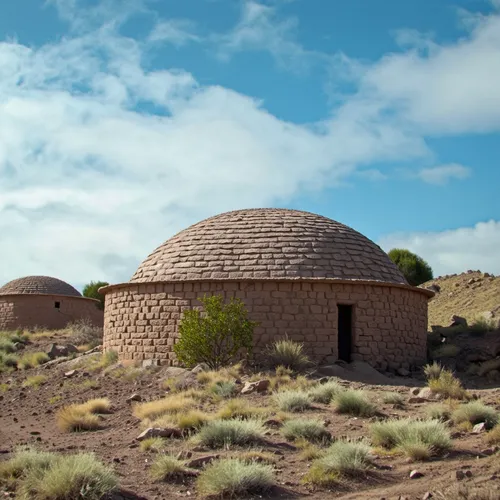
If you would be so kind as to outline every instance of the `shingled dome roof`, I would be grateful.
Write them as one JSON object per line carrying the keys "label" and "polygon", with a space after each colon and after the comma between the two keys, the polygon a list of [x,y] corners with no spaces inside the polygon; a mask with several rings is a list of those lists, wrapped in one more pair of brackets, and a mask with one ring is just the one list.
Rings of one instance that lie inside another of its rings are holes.
{"label": "shingled dome roof", "polygon": [[29,294],[45,294],[81,297],[81,294],[74,287],[67,283],[56,278],[45,276],[29,276],[10,281],[0,288],[0,295]]}
{"label": "shingled dome roof", "polygon": [[191,226],[172,237],[150,254],[137,270],[131,279],[131,283],[163,281],[245,279],[320,279],[363,280],[407,284],[405,278],[385,253],[376,244],[356,231],[342,224],[322,216],[306,212],[286,209],[249,209],[225,213],[209,218]]}

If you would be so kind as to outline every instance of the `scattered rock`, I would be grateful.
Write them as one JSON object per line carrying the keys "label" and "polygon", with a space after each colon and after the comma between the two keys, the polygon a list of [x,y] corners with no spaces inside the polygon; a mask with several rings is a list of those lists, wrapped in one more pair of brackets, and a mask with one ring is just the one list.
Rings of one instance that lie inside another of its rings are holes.
{"label": "scattered rock", "polygon": [[160,360],[158,359],[147,359],[142,361],[142,365],[140,365],[144,368],[148,368],[160,366]]}
{"label": "scattered rock", "polygon": [[197,365],[190,371],[194,374],[197,374],[201,372],[210,371],[210,367],[205,363],[202,363]]}
{"label": "scattered rock", "polygon": [[264,379],[256,382],[245,382],[245,383],[242,390],[241,389],[241,394],[249,394],[254,392],[258,392],[261,393],[267,391],[270,385],[270,381],[268,379]]}
{"label": "scattered rock", "polygon": [[401,368],[403,367],[397,369],[397,374],[403,377],[407,377],[410,376],[410,371],[405,368]]}
{"label": "scattered rock", "polygon": [[429,400],[425,398],[419,397],[410,397],[408,401],[411,404],[418,404],[428,402]]}
{"label": "scattered rock", "polygon": [[467,470],[465,471],[465,475],[467,478],[471,478],[473,475],[473,474],[471,470]]}
{"label": "scattered rock", "polygon": [[455,315],[452,315],[451,319],[450,320],[450,327],[461,326],[467,327],[468,326],[467,321],[465,318]]}
{"label": "scattered rock", "polygon": [[421,389],[417,387],[413,388],[411,388],[410,391],[410,395],[413,396],[418,396],[420,392]]}
{"label": "scattered rock", "polygon": [[495,446],[485,449],[484,449],[480,452],[482,455],[489,456],[494,455],[499,449],[497,446]]}
{"label": "scattered rock", "polygon": [[423,387],[418,393],[418,397],[426,399],[432,399],[436,397],[435,393],[428,387]]}
{"label": "scattered rock", "polygon": [[128,403],[134,402],[138,402],[142,401],[142,396],[141,398],[140,394],[135,393],[128,397],[126,401]]}
{"label": "scattered rock", "polygon": [[296,451],[297,449],[297,447],[287,442],[277,442],[279,443],[274,443],[274,446],[278,448],[280,448],[291,451]]}
{"label": "scattered rock", "polygon": [[49,348],[45,351],[51,360],[60,357],[66,357],[71,354],[79,352],[75,345],[68,344],[66,345],[50,344]]}
{"label": "scattered rock", "polygon": [[192,452],[187,450],[183,450],[178,453],[176,458],[179,460],[186,460],[191,458],[192,456]]}
{"label": "scattered rock", "polygon": [[208,455],[200,457],[193,459],[186,463],[187,468],[192,468],[196,469],[201,468],[214,460],[218,459],[221,456],[217,454],[213,454],[215,455]]}
{"label": "scattered rock", "polygon": [[464,472],[460,470],[459,470],[452,472],[451,477],[453,480],[457,480],[459,481],[463,480],[466,476]]}
{"label": "scattered rock", "polygon": [[75,369],[68,371],[64,373],[64,376],[67,378],[71,378],[77,374],[77,370]]}
{"label": "scattered rock", "polygon": [[149,438],[154,438],[158,437],[167,438],[172,438],[170,437],[178,438],[182,437],[182,431],[177,428],[148,428],[139,435],[136,439],[138,441],[142,441]]}
{"label": "scattered rock", "polygon": [[433,498],[433,494],[431,492],[427,492],[423,495],[422,500],[428,500],[432,498]]}
{"label": "scattered rock", "polygon": [[280,420],[271,418],[265,421],[264,424],[267,427],[282,427],[283,423]]}
{"label": "scattered rock", "polygon": [[486,431],[486,423],[484,422],[482,422],[475,425],[472,430],[472,433],[477,434],[478,434],[482,433]]}
{"label": "scattered rock", "polygon": [[411,479],[416,479],[421,478],[425,475],[424,474],[417,470],[412,470],[409,475],[410,480]]}
{"label": "scattered rock", "polygon": [[426,289],[432,291],[436,293],[439,293],[441,291],[441,287],[440,286],[436,284],[429,285],[431,286],[426,287]]}

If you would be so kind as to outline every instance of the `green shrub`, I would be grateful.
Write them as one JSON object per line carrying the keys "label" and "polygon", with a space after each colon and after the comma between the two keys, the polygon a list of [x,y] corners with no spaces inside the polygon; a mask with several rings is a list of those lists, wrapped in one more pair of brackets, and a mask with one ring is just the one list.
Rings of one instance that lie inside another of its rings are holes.
{"label": "green shrub", "polygon": [[486,424],[486,428],[492,428],[499,422],[499,414],[492,408],[485,405],[479,401],[472,401],[468,403],[460,405],[452,414],[452,419],[455,424],[460,424],[464,422],[469,422],[473,425],[484,422]]}
{"label": "green shrub", "polygon": [[253,343],[253,331],[256,324],[248,319],[248,314],[243,302],[239,299],[232,298],[229,303],[224,304],[222,295],[205,296],[200,301],[204,307],[204,313],[197,309],[189,309],[185,311],[179,326],[179,339],[174,346],[174,350],[179,361],[187,366],[192,367],[200,363],[205,363],[212,369],[216,370],[221,367],[229,365],[236,355],[242,351],[250,351]]}
{"label": "green shrub", "polygon": [[308,391],[310,397],[312,401],[316,403],[329,404],[333,400],[336,395],[344,390],[342,386],[335,381],[331,380],[323,384],[319,384],[314,387]]}
{"label": "green shrub", "polygon": [[272,467],[270,465],[236,459],[222,459],[211,464],[201,473],[197,481],[197,490],[201,495],[213,497],[222,497],[241,498],[248,495],[264,493],[275,485]]}
{"label": "green shrub", "polygon": [[449,405],[437,403],[429,404],[425,409],[426,414],[428,418],[443,421],[447,421],[451,419],[452,411],[452,407]]}
{"label": "green shrub", "polygon": [[231,419],[229,420],[214,420],[209,422],[200,429],[196,439],[202,446],[206,446],[210,448],[222,448],[234,445],[244,445],[258,443],[264,438],[265,430],[262,421],[255,419],[249,419],[245,420],[237,419]]}
{"label": "green shrub", "polygon": [[409,418],[405,419],[391,419],[381,422],[377,422],[371,425],[370,430],[372,441],[375,446],[381,446],[388,449],[399,448],[404,451],[410,450],[409,446],[427,446],[430,452],[435,453],[445,450],[451,447],[451,441],[449,432],[443,422],[436,420],[415,420]]}
{"label": "green shrub", "polygon": [[383,395],[382,399],[383,403],[387,404],[391,404],[398,407],[403,407],[405,403],[405,398],[400,394],[396,392],[388,392]]}
{"label": "green shrub", "polygon": [[370,448],[365,444],[361,442],[352,443],[344,440],[340,440],[333,443],[320,458],[314,460],[309,471],[304,478],[306,482],[319,485],[328,485],[336,482],[345,476],[355,478],[365,474],[371,465],[370,454]]}
{"label": "green shrub", "polygon": [[13,342],[9,339],[4,337],[0,337],[0,352],[7,353],[12,353],[16,351],[16,349]]}
{"label": "green shrub", "polygon": [[16,497],[25,500],[69,500],[83,497],[92,500],[98,500],[116,488],[117,480],[112,470],[100,462],[93,454],[83,453],[72,455],[59,455],[47,452],[41,452],[31,449],[18,450],[12,459],[0,465],[0,478],[16,478]]}
{"label": "green shrub", "polygon": [[284,367],[294,372],[298,372],[302,371],[311,365],[311,361],[304,352],[304,345],[288,339],[285,339],[276,341],[267,349],[266,354],[269,363],[272,368]]}
{"label": "green shrub", "polygon": [[154,461],[152,465],[150,470],[150,474],[153,480],[160,481],[164,481],[172,477],[181,475],[181,474],[186,472],[186,468],[183,462],[175,457],[168,455],[161,455]]}
{"label": "green shrub", "polygon": [[281,430],[284,437],[288,440],[293,440],[304,439],[310,442],[325,442],[331,440],[331,435],[325,428],[323,422],[313,419],[292,419],[285,422]]}
{"label": "green shrub", "polygon": [[411,286],[418,286],[433,279],[433,274],[432,269],[428,263],[420,257],[406,249],[398,249],[396,248],[389,251],[388,256],[394,262]]}
{"label": "green shrub", "polygon": [[25,354],[19,358],[17,365],[19,369],[24,369],[33,368],[43,364],[50,360],[49,356],[44,352],[37,352],[33,353],[29,353]]}
{"label": "green shrub", "polygon": [[365,393],[360,390],[347,390],[337,394],[334,400],[335,409],[338,413],[356,416],[365,417],[373,416],[377,410],[375,406],[369,400]]}
{"label": "green shrub", "polygon": [[5,352],[0,351],[0,373],[14,369],[17,367],[18,359],[19,359],[17,355],[13,354],[3,353]]}
{"label": "green shrub", "polygon": [[274,398],[278,406],[281,411],[299,412],[311,408],[311,401],[310,397],[307,392],[301,391],[297,391],[290,390],[286,391],[279,392],[274,395]]}
{"label": "green shrub", "polygon": [[84,286],[82,293],[84,297],[90,298],[98,300],[98,309],[104,310],[105,299],[104,295],[100,294],[98,290],[102,287],[108,286],[110,284],[107,282],[101,281],[91,282]]}
{"label": "green shrub", "polygon": [[224,399],[232,397],[236,391],[236,384],[231,381],[222,381],[224,380],[216,382],[210,386],[210,391],[217,396]]}

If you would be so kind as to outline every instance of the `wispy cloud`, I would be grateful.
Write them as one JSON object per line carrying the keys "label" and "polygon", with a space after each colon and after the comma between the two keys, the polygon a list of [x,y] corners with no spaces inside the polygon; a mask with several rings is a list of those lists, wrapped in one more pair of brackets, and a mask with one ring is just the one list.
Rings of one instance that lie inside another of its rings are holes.
{"label": "wispy cloud", "polygon": [[392,248],[407,248],[421,256],[430,263],[436,273],[443,275],[463,272],[468,269],[479,270],[500,274],[500,262],[494,249],[500,246],[500,221],[491,220],[486,222],[481,222],[471,227],[464,227],[441,232],[429,232],[387,235],[378,242],[383,249],[388,251]]}
{"label": "wispy cloud", "polygon": [[451,180],[455,179],[462,180],[468,178],[471,174],[471,169],[459,164],[447,164],[429,168],[422,169],[417,172],[416,176],[426,183],[438,185],[445,185]]}
{"label": "wispy cloud", "polygon": [[195,23],[188,19],[174,19],[172,20],[165,20],[157,23],[149,36],[149,41],[156,42],[169,42],[179,47],[191,42],[199,42],[203,39],[195,33]]}

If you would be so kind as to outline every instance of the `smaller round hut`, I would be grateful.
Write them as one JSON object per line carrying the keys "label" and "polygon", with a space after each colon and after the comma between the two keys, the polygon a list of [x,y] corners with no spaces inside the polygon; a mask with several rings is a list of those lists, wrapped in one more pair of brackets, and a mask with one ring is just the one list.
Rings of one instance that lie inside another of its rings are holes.
{"label": "smaller round hut", "polygon": [[14,330],[18,328],[31,328],[38,327],[50,329],[60,329],[65,327],[68,323],[83,319],[87,319],[96,326],[103,326],[103,311],[99,309],[99,301],[84,297],[71,285],[56,278],[45,276],[29,276],[10,281],[0,288],[0,330]]}

